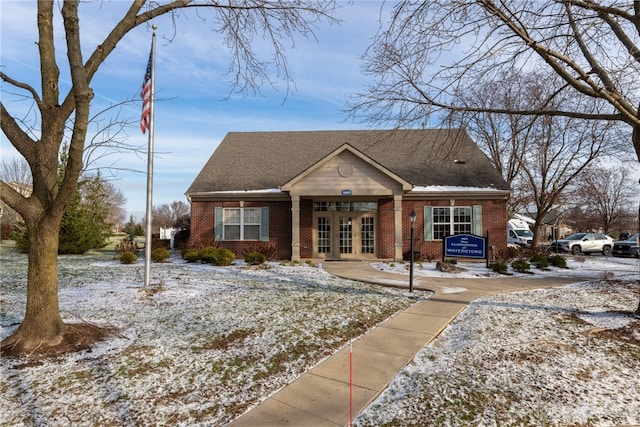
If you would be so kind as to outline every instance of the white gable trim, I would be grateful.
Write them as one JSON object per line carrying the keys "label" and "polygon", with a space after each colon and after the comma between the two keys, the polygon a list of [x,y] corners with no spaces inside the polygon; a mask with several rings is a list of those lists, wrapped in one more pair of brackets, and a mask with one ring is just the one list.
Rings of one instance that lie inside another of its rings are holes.
{"label": "white gable trim", "polygon": [[365,163],[374,168],[394,181],[398,182],[404,191],[409,191],[413,188],[410,183],[388,169],[378,163],[360,151],[348,144],[343,144],[343,145],[315,163],[310,167],[280,187],[282,191],[291,191],[294,185],[304,179],[323,166],[332,159],[344,152],[350,152]]}

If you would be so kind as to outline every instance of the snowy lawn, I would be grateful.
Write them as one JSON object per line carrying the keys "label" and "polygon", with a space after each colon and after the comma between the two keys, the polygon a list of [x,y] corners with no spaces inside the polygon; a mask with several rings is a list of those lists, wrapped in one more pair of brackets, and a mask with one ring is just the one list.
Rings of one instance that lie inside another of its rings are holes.
{"label": "snowy lawn", "polygon": [[[2,378],[0,382],[0,425],[77,426],[115,425],[219,425],[232,420],[251,406],[255,405],[346,344],[350,339],[361,335],[385,319],[416,302],[418,294],[338,279],[316,267],[271,265],[269,269],[186,264],[176,257],[169,263],[152,265],[152,289],[142,289],[144,264],[122,265],[106,256],[60,256],[60,310],[65,321],[118,326],[120,333],[93,349],[47,361],[31,358],[1,360]],[[27,257],[5,250],[2,254],[0,338],[6,337],[17,327],[24,313]]]}
{"label": "snowy lawn", "polygon": [[[435,425],[440,426],[601,426],[640,425],[640,317],[629,313],[636,310],[640,296],[638,260],[616,259],[601,257],[569,257],[568,269],[532,270],[533,276],[550,275],[580,278],[601,276],[612,280],[592,280],[560,288],[500,294],[476,300],[433,342],[422,350],[377,399],[353,423],[357,426]],[[486,270],[475,264],[462,264],[468,270],[457,277],[469,278],[486,276]],[[403,272],[403,265],[377,264],[381,270]],[[447,277],[429,266],[416,274]]]}
{"label": "snowy lawn", "polygon": [[[123,266],[104,255],[60,258],[60,308],[65,322],[80,321],[117,326],[120,333],[91,350],[46,361],[30,358],[0,361],[0,425],[223,425],[266,398],[355,337],[429,294],[376,286],[335,278],[318,267],[269,265],[269,269],[248,268],[240,263],[229,268],[186,263],[174,258],[168,264],[152,264],[152,289],[141,289],[144,265]],[[602,257],[589,257],[565,270],[533,271],[539,274],[572,275],[581,283],[562,288],[496,295],[475,301],[391,383],[385,392],[355,421],[356,425],[504,425],[603,426],[640,423],[640,319],[627,313],[636,309],[640,295],[637,260],[612,260]],[[0,340],[16,329],[24,313],[26,257],[3,249],[1,254]],[[486,277],[487,271],[472,263],[466,272],[451,277]],[[416,275],[442,275],[430,264],[417,266]],[[404,265],[378,264],[378,268],[408,274]],[[615,279],[585,282],[588,273]]]}

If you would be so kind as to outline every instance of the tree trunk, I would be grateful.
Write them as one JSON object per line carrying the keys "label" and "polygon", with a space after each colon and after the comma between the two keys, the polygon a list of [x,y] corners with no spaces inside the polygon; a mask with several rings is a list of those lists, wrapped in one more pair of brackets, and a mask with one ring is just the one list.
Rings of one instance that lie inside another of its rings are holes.
{"label": "tree trunk", "polygon": [[65,328],[59,313],[58,292],[57,261],[59,222],[45,213],[35,224],[27,224],[30,244],[28,270],[27,301],[24,319],[18,329],[10,336],[3,341],[1,345],[3,352],[26,354],[38,352],[52,346],[58,345],[63,339]]}
{"label": "tree trunk", "polygon": [[638,161],[640,162],[640,125],[635,125],[637,126],[633,126],[632,135],[632,141]]}

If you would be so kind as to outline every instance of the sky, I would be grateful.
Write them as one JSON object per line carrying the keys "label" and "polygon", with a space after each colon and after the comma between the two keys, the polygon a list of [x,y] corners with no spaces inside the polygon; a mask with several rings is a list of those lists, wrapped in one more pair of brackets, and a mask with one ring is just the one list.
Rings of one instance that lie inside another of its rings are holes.
{"label": "sky", "polygon": [[[347,96],[363,89],[366,82],[358,57],[364,53],[380,25],[382,1],[339,2],[338,18],[342,21],[340,25],[320,24],[313,38],[297,37],[286,53],[290,75],[296,84],[290,93],[281,81],[274,88],[265,86],[261,94],[244,96],[232,93],[227,73],[231,59],[222,37],[193,14],[177,18],[175,32],[169,17],[162,17],[151,22],[157,25],[154,122],[153,205],[187,200],[184,194],[217,146],[228,132],[247,131],[280,131],[358,129],[366,125],[348,120],[343,112]],[[92,83],[95,95],[91,113],[96,114],[108,107],[129,100],[136,100],[97,116],[90,133],[118,111],[120,117],[130,122],[124,133],[125,143],[146,150],[148,138],[139,131],[140,103],[139,94],[151,46],[152,29],[143,25],[128,34],[102,66]],[[0,6],[0,52],[3,71],[13,77],[39,88],[35,2],[3,0]],[[141,220],[146,208],[147,158],[145,153],[125,152],[95,159],[90,168],[100,168],[104,177],[117,174],[113,182],[125,196],[127,214]],[[130,3],[124,1],[80,3],[81,27],[85,57],[103,39]],[[61,68],[61,95],[69,89],[69,79],[63,67],[65,63],[62,26],[55,27],[58,43],[56,52]],[[9,102],[8,86],[3,84],[2,97],[10,108],[28,115],[29,104]],[[2,133],[0,154],[7,157],[18,155]],[[256,52],[268,53],[265,46],[256,45]]]}
{"label": "sky", "polygon": [[[227,73],[231,59],[222,36],[194,14],[177,17],[175,27],[169,17],[160,17],[152,22],[157,28],[155,83],[156,94],[154,132],[153,188],[152,201],[154,206],[188,200],[184,194],[227,132],[254,131],[287,131],[361,129],[369,125],[349,120],[344,112],[347,97],[363,89],[368,81],[361,71],[359,56],[364,54],[380,26],[385,24],[391,4],[380,1],[340,1],[336,16],[342,24],[320,24],[311,38],[297,37],[286,52],[289,72],[295,83],[289,92],[281,80],[275,87],[263,86],[260,94],[234,95]],[[130,124],[117,135],[127,144],[143,151],[112,152],[109,156],[94,155],[88,169],[93,174],[98,167],[103,177],[111,179],[126,198],[126,212],[140,222],[145,214],[147,187],[147,137],[139,129],[141,105],[139,94],[149,54],[153,30],[146,24],[130,32],[107,59],[92,82],[95,95],[91,113],[96,115],[90,127],[90,138],[96,136],[96,130],[116,116]],[[0,4],[0,65],[6,74],[39,88],[39,79],[35,2],[22,0],[3,0]],[[92,1],[80,3],[82,37],[85,57],[103,40],[129,5],[129,1]],[[1,98],[15,116],[34,117],[29,102],[18,102],[20,93],[2,82]],[[58,44],[56,53],[61,67],[61,94],[70,88],[68,73],[63,68],[67,60],[59,13],[55,33]],[[12,157],[18,154],[0,133],[0,157]],[[254,49],[258,54],[267,55],[271,52],[261,39]],[[633,173],[637,182],[638,171],[636,167]],[[119,109],[108,107],[124,103]]]}

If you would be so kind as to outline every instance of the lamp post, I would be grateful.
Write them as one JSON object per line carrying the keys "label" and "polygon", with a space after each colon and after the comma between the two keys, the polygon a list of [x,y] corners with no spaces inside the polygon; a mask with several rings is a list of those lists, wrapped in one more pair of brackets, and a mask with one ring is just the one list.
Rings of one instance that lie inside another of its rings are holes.
{"label": "lamp post", "polygon": [[413,273],[414,251],[414,232],[416,217],[416,212],[412,209],[409,215],[410,222],[411,226],[410,231],[410,260],[409,283],[409,292],[412,292],[413,282]]}

